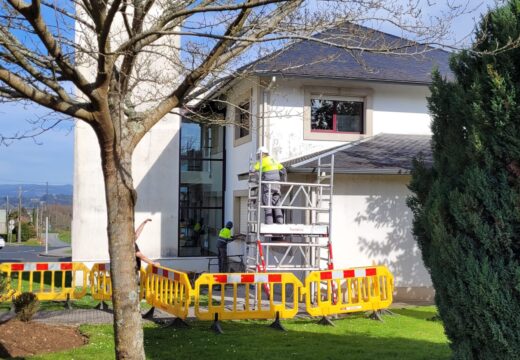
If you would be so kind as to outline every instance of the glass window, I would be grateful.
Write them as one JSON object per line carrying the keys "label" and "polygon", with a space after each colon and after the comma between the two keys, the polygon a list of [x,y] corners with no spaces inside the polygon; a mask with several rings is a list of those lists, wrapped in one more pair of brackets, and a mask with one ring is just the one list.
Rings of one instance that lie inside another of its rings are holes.
{"label": "glass window", "polygon": [[181,207],[179,215],[179,256],[188,256],[192,257],[199,256],[217,256],[217,251],[218,234],[223,225],[223,209],[193,208],[189,208]]}
{"label": "glass window", "polygon": [[349,100],[340,101],[336,100],[318,99],[311,99],[311,131],[341,132],[350,133],[363,133],[363,111],[363,101]]}
{"label": "glass window", "polygon": [[219,126],[194,123],[183,119],[181,127],[180,152],[181,157],[179,166],[180,172],[179,201],[179,256],[213,256],[217,254],[217,247],[218,233],[223,226],[224,198],[224,184],[223,180],[224,168],[224,128]]}
{"label": "glass window", "polygon": [[180,153],[181,157],[204,159],[223,159],[223,148],[224,144],[223,137],[224,127],[216,125],[201,124],[183,120],[181,131],[181,136]]}
{"label": "glass window", "polygon": [[222,161],[215,161],[191,159],[181,160],[181,166],[180,180],[181,186],[181,199],[180,197],[181,206],[198,207],[221,207],[223,196],[223,165]]}
{"label": "glass window", "polygon": [[249,101],[239,105],[235,110],[235,123],[237,124],[235,128],[235,140],[249,135],[250,131],[250,103]]}

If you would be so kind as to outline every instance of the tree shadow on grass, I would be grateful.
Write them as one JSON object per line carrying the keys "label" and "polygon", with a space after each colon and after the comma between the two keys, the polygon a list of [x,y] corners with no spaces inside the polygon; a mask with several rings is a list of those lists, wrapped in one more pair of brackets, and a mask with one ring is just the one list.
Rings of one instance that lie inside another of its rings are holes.
{"label": "tree shadow on grass", "polygon": [[392,309],[393,312],[400,315],[409,317],[421,320],[429,320],[433,318],[435,316],[439,314],[437,312],[433,307],[431,311],[417,310],[413,308],[404,308],[402,309]]}
{"label": "tree shadow on grass", "polygon": [[[268,328],[266,322],[239,322],[227,321],[222,324],[225,334],[217,335],[209,330],[210,323],[204,322],[193,322],[190,329],[157,328],[144,328],[147,359],[164,359],[176,357],[182,359],[267,359],[271,360],[284,359],[348,359],[352,360],[397,359],[401,360],[418,359],[449,359],[451,354],[447,343],[436,343],[423,340],[392,336],[385,331],[376,336],[370,332],[352,331],[348,329],[357,326],[354,322],[342,324],[337,327],[324,327],[308,321],[288,324],[289,332],[281,332]],[[296,325],[298,329],[290,329]]]}

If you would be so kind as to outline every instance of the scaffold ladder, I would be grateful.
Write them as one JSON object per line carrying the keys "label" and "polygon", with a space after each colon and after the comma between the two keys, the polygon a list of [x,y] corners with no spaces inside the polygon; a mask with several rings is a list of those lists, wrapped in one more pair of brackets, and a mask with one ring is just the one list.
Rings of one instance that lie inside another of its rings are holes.
{"label": "scaffold ladder", "polygon": [[[329,154],[323,157],[318,157],[315,164],[316,181],[311,183],[305,182],[290,182],[268,181],[262,180],[261,167],[258,173],[254,171],[255,158],[251,156],[248,186],[248,214],[247,223],[248,231],[245,260],[247,272],[289,271],[294,272],[298,271],[306,273],[312,271],[333,268],[331,229],[332,203],[334,166],[334,154]],[[262,204],[262,188],[267,189],[274,185],[280,185],[282,189],[281,202],[275,207],[284,210],[285,224],[264,224],[263,219],[263,211],[270,206]]]}

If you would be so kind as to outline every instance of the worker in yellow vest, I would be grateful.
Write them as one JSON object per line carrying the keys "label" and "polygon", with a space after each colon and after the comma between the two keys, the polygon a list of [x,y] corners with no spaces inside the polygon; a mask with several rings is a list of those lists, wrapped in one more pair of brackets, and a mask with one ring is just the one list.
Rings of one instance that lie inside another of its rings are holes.
{"label": "worker in yellow vest", "polygon": [[228,221],[225,226],[225,227],[221,229],[219,233],[219,237],[217,246],[218,252],[218,259],[219,273],[223,273],[227,272],[228,268],[227,246],[229,242],[233,241],[233,238],[231,230],[233,227],[233,223],[230,221]]}
{"label": "worker in yellow vest", "polygon": [[[257,149],[257,156],[261,159],[255,163],[254,168],[257,173],[261,165],[262,179],[264,181],[286,181],[287,175],[285,168],[270,155],[266,147],[262,146]],[[281,195],[281,186],[278,184],[262,184],[262,205],[278,206],[280,205]],[[283,213],[281,209],[277,208],[267,208],[264,210],[265,216],[265,224],[273,224],[273,216],[275,221],[278,225],[284,223]]]}

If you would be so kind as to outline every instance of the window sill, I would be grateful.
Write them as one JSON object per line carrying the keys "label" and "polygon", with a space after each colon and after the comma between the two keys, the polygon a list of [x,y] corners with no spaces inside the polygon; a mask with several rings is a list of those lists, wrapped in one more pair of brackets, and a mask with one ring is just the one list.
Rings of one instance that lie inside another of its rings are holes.
{"label": "window sill", "polygon": [[314,131],[306,131],[304,135],[304,140],[310,140],[333,141],[353,141],[362,139],[368,136],[368,134],[350,133],[327,132],[321,131],[316,132]]}
{"label": "window sill", "polygon": [[247,143],[252,141],[252,139],[251,132],[249,135],[239,138],[234,139],[234,144],[233,142],[234,147],[236,147]]}

